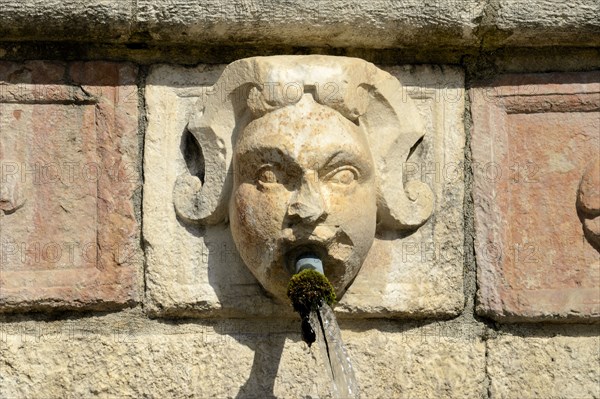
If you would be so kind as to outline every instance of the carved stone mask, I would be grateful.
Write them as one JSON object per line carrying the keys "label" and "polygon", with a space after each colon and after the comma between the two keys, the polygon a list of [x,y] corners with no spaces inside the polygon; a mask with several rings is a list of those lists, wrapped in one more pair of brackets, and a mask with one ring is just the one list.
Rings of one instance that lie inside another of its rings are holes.
{"label": "carved stone mask", "polygon": [[[229,213],[232,234],[242,258],[262,285],[269,288],[276,297],[285,298],[285,289],[294,269],[294,262],[298,255],[307,252],[315,253],[322,259],[325,270],[337,292],[341,293],[356,276],[373,242],[376,225],[376,190],[374,165],[366,137],[361,129],[332,109],[316,103],[310,94],[305,94],[298,104],[279,109],[251,122],[238,140],[234,153],[234,181]],[[361,204],[359,212],[355,204]]]}
{"label": "carved stone mask", "polygon": [[431,213],[433,205],[432,193],[426,185],[418,182],[403,183],[402,168],[412,148],[425,133],[415,106],[395,78],[363,60],[341,57],[317,56],[278,56],[243,59],[229,65],[215,86],[215,95],[201,102],[188,127],[203,151],[206,177],[202,183],[196,176],[186,175],[178,177],[174,194],[176,212],[184,222],[214,224],[229,220],[233,239],[244,262],[263,287],[277,299],[283,300],[296,257],[305,252],[316,253],[323,261],[325,273],[340,297],[355,278],[372,245],[377,229],[407,230],[416,228],[425,222]]}

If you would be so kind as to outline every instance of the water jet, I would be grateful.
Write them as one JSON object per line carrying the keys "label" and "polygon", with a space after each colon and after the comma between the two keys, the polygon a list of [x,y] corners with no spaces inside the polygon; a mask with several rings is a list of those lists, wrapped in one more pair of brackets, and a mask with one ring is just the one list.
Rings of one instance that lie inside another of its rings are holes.
{"label": "water jet", "polygon": [[287,292],[293,307],[300,314],[301,320],[302,339],[310,346],[316,341],[332,383],[332,391],[335,398],[359,398],[358,389],[351,363],[341,339],[341,333],[334,314],[331,308],[335,301],[335,293],[333,287],[323,272],[323,263],[319,257],[311,252],[298,256],[295,263],[296,274],[290,280]]}

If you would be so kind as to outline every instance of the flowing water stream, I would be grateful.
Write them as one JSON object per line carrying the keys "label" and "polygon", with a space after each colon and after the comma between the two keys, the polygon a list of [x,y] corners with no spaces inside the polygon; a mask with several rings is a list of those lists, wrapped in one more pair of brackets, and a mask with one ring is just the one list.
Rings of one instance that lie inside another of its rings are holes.
{"label": "flowing water stream", "polygon": [[312,327],[316,334],[316,340],[319,346],[319,350],[322,354],[325,366],[328,370],[332,383],[332,388],[333,398],[338,399],[358,399],[359,395],[358,388],[353,369],[348,355],[344,347],[341,337],[341,333],[334,314],[332,310],[327,304],[323,304],[317,311],[311,311],[309,320]]}

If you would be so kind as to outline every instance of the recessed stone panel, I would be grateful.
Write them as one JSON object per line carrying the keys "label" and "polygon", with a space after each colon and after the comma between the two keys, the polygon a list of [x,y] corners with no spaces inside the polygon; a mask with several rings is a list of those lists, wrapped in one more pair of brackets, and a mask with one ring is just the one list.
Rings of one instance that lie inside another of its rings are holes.
{"label": "recessed stone panel", "polygon": [[489,87],[473,89],[473,155],[474,187],[479,313],[499,320],[514,321],[560,320],[567,321],[599,320],[600,316],[600,253],[599,236],[600,196],[597,184],[600,174],[600,72],[504,76],[491,83]]}
{"label": "recessed stone panel", "polygon": [[136,68],[128,64],[95,62],[66,64],[49,62],[7,63],[0,63],[0,161],[1,165],[0,200],[0,309],[5,311],[52,308],[105,308],[125,305],[135,301],[136,269],[140,262],[139,237],[139,224],[135,216],[133,195],[140,185],[138,161]]}
{"label": "recessed stone panel", "polygon": [[[147,242],[147,289],[148,309],[155,314],[206,317],[292,315],[290,306],[270,299],[243,263],[234,244],[228,225],[195,226],[178,219],[173,202],[173,192],[177,176],[186,173],[201,176],[204,172],[202,153],[186,130],[191,115],[198,111],[197,100],[204,101],[212,96],[225,96],[223,88],[212,86],[223,72],[223,66],[200,66],[194,69],[162,65],[151,68],[147,81],[146,100],[149,123],[145,141],[144,238]],[[425,120],[426,133],[404,165],[404,179],[425,182],[431,189],[435,197],[433,215],[424,225],[409,234],[391,231],[377,237],[360,272],[336,308],[338,314],[348,317],[427,317],[456,315],[463,307],[463,161],[464,143],[463,114],[464,107],[462,71],[457,68],[415,67],[396,67],[387,70],[404,84],[401,95],[416,102],[419,116]],[[356,211],[360,213],[360,204],[356,204]]]}

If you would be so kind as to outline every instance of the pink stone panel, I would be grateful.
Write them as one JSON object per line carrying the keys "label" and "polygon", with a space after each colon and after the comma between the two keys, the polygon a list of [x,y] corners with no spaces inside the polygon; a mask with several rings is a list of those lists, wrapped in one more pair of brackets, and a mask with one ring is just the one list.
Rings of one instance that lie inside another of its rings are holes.
{"label": "pink stone panel", "polygon": [[472,89],[473,109],[472,152],[473,156],[476,251],[478,270],[478,312],[500,321],[598,321],[600,317],[600,246],[592,230],[599,217],[597,177],[600,167],[600,72],[502,76],[484,87]]}
{"label": "pink stone panel", "polygon": [[140,187],[136,68],[129,64],[101,62],[71,63],[34,61],[23,63],[0,62],[0,311],[42,310],[52,308],[79,309],[106,309],[127,306],[136,302],[140,263],[139,248],[140,224],[135,215],[135,193]]}

